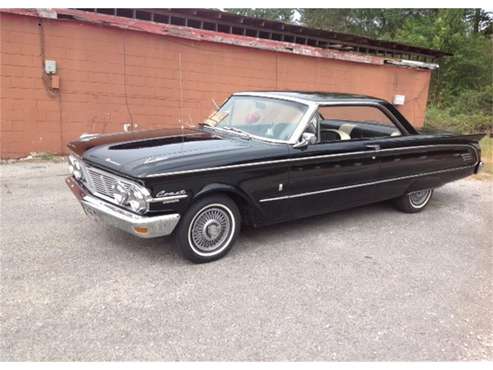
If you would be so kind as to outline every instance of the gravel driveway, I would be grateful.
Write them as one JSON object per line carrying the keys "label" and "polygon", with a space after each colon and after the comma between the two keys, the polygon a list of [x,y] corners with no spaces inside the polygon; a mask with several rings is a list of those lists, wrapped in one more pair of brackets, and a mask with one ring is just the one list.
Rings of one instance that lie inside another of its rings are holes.
{"label": "gravel driveway", "polygon": [[492,296],[493,180],[463,179],[437,190],[429,207],[422,213],[412,215],[400,213],[387,204],[379,204],[265,228],[244,230],[236,246],[226,258],[210,264],[192,265],[177,254],[172,238],[140,240],[117,230],[104,227],[88,220],[64,183],[65,163],[37,162],[1,164],[1,360],[389,360],[428,360],[493,359]]}

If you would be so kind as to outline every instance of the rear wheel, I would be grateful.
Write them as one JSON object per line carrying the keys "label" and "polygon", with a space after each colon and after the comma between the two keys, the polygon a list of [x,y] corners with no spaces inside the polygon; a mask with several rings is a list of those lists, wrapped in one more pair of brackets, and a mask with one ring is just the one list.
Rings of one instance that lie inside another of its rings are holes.
{"label": "rear wheel", "polygon": [[238,235],[240,229],[241,219],[240,213],[234,201],[225,196],[219,195],[205,198],[200,200],[191,206],[181,221],[177,231],[177,242],[184,257],[196,263],[202,263],[216,260],[227,254],[232,247]]}
{"label": "rear wheel", "polygon": [[433,193],[433,189],[425,189],[408,193],[394,200],[395,206],[400,210],[407,213],[414,213],[419,212],[425,208],[429,202],[431,198]]}

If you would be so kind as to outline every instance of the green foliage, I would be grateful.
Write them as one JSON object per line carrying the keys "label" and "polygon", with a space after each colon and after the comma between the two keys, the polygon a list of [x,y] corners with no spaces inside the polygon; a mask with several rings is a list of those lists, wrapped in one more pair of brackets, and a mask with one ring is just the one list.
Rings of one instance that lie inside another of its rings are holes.
{"label": "green foliage", "polygon": [[466,133],[491,132],[492,130],[492,115],[487,113],[472,111],[468,112],[452,113],[451,108],[439,108],[435,106],[429,106],[426,114],[425,123],[425,127],[456,133]]}
{"label": "green foliage", "polygon": [[339,32],[356,34],[372,38],[387,39],[391,40],[395,38],[396,33],[402,26],[404,19],[414,18],[426,16],[431,14],[436,11],[432,9],[377,9],[299,9],[302,18],[302,22],[311,27],[327,30]]}
{"label": "green foliage", "polygon": [[450,52],[454,56],[443,58],[439,63],[441,68],[433,72],[429,100],[429,109],[426,122],[431,126],[465,132],[491,130],[493,119],[493,64],[492,19],[491,14],[481,9],[301,9],[302,21],[308,26],[342,32],[352,33],[374,38],[390,40]]}
{"label": "green foliage", "polygon": [[474,112],[481,113],[487,115],[493,115],[493,85],[488,85],[477,90],[470,89],[466,90],[456,97],[450,107],[451,114],[459,114],[462,112]]}
{"label": "green foliage", "polygon": [[456,131],[468,132],[491,130],[493,119],[493,22],[491,14],[481,9],[282,9],[262,8],[246,9],[225,9],[237,14],[287,22],[292,21],[296,12],[300,14],[302,23],[310,27],[360,35],[372,38],[390,40],[449,52],[454,55],[439,60],[440,69],[433,71],[429,98],[429,109],[427,113],[427,124],[434,127]]}
{"label": "green foliage", "polygon": [[290,22],[292,19],[296,9],[290,8],[229,8],[224,10],[225,11],[245,16],[256,17],[278,21],[285,22]]}
{"label": "green foliage", "polygon": [[430,94],[430,102],[440,107],[449,107],[454,104],[456,98],[468,90],[473,90],[477,91],[493,84],[493,53],[492,44],[489,36],[478,32],[474,32],[474,25],[469,22],[469,12],[462,9],[439,9],[433,17],[416,18],[406,20],[396,36],[396,40],[420,46],[432,48],[453,53],[452,57],[447,57],[440,61],[440,69],[434,72],[432,82]]}

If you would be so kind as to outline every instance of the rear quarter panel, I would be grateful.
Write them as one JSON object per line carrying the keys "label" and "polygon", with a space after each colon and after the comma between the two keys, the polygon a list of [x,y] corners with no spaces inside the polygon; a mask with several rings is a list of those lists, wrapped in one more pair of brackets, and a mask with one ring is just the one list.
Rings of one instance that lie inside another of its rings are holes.
{"label": "rear quarter panel", "polygon": [[[388,138],[377,141],[381,149],[377,156],[380,162],[380,180],[384,181],[379,191],[378,199],[385,199],[400,196],[406,192],[438,187],[444,184],[473,174],[476,166],[480,160],[480,152],[474,141],[459,137],[415,134],[396,138]],[[394,179],[398,180],[385,182]]]}

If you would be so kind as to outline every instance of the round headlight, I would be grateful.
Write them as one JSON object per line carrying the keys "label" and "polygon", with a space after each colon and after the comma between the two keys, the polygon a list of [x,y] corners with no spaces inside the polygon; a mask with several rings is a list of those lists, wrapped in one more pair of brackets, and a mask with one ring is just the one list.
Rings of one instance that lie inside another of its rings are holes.
{"label": "round headlight", "polygon": [[70,154],[68,158],[69,166],[69,170],[72,175],[78,180],[82,180],[83,175],[80,162],[79,161],[75,156],[71,155]]}
{"label": "round headlight", "polygon": [[116,183],[118,184],[113,185],[113,197],[116,201],[117,203],[121,205],[125,205],[127,202],[129,195],[129,193],[124,185],[120,182]]}
{"label": "round headlight", "polygon": [[68,158],[68,164],[69,164],[68,168],[71,174],[73,174],[74,167],[74,163],[75,157],[71,155],[69,155]]}
{"label": "round headlight", "polygon": [[135,184],[129,185],[118,182],[113,187],[113,197],[117,203],[125,207],[129,208],[133,211],[137,213],[145,213],[148,209],[148,201],[150,194],[147,189]]}
{"label": "round headlight", "polygon": [[131,209],[135,212],[140,213],[147,211],[148,207],[148,203],[147,199],[149,195],[147,189],[140,188],[134,185],[130,190],[128,200],[128,204]]}
{"label": "round headlight", "polygon": [[80,170],[74,169],[73,174],[73,175],[77,180],[81,180],[82,178],[82,174]]}

